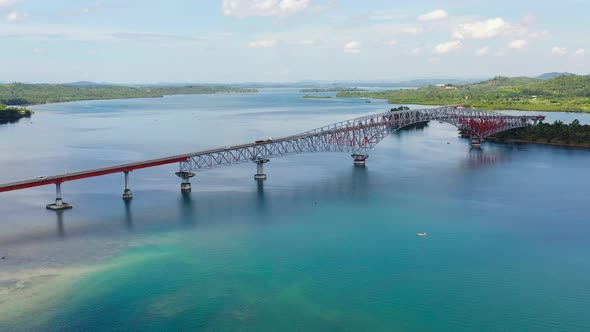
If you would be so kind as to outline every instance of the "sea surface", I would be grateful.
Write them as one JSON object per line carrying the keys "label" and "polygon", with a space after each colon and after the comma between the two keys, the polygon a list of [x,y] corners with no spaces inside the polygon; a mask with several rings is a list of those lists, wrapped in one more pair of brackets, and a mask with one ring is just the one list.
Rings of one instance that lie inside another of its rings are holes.
{"label": "sea surface", "polygon": [[[472,149],[451,125],[434,121],[422,130],[408,130],[390,135],[372,150],[365,168],[354,167],[350,155],[338,153],[316,153],[273,158],[265,167],[267,181],[254,182],[255,164],[249,163],[200,172],[192,181],[192,193],[181,194],[176,164],[135,171],[130,174],[133,201],[123,202],[123,173],[62,184],[63,198],[75,208],[57,213],[44,208],[56,198],[53,185],[0,194],[0,331],[181,331],[590,331],[590,150],[534,145],[483,144],[481,149]],[[381,100],[343,99],[304,99],[297,89],[263,89],[257,94],[222,94],[122,100],[76,102],[35,106],[33,118],[0,127],[0,183],[111,165],[294,134],[339,121],[394,108]],[[590,115],[550,113],[547,121],[577,119],[590,124]],[[428,232],[428,237],[416,237],[417,232]]]}

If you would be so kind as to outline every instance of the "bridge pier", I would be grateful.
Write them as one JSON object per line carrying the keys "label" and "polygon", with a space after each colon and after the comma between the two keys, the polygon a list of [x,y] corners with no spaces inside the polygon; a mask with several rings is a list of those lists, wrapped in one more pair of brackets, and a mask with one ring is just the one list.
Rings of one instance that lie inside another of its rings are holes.
{"label": "bridge pier", "polygon": [[131,200],[133,197],[133,195],[129,187],[129,172],[131,171],[126,171],[124,172],[125,180],[125,187],[123,195],[123,200]]}
{"label": "bridge pier", "polygon": [[71,207],[73,206],[63,201],[61,193],[61,183],[56,183],[56,199],[55,203],[49,204],[46,205],[46,208],[50,210],[61,210],[73,208]]}
{"label": "bridge pier", "polygon": [[470,142],[471,146],[476,148],[480,147],[483,140],[484,139],[482,139],[478,137],[471,137]]}
{"label": "bridge pier", "polygon": [[370,156],[367,154],[352,154],[351,157],[354,158],[354,165],[357,166],[365,166],[365,163],[366,159]]}
{"label": "bridge pier", "polygon": [[176,175],[182,179],[181,186],[181,191],[184,192],[189,192],[191,191],[191,187],[190,178],[194,177],[196,174],[191,172],[181,171],[175,173]]}
{"label": "bridge pier", "polygon": [[257,164],[257,172],[254,176],[254,179],[257,180],[265,180],[267,177],[265,173],[264,175],[263,166],[264,164],[270,161],[270,160],[265,158],[259,157],[256,158],[252,160],[252,161]]}

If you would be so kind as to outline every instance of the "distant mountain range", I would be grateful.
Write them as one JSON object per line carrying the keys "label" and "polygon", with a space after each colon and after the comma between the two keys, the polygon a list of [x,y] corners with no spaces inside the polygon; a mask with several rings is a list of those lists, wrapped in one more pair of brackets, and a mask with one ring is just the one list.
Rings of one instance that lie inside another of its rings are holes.
{"label": "distant mountain range", "polygon": [[[484,81],[489,79],[489,77],[480,77],[478,78],[466,78],[462,79],[454,78],[430,78],[399,81],[389,80],[365,80],[351,81],[307,80],[292,82],[250,82],[206,83],[182,82],[166,82],[138,84],[139,83],[116,83],[84,81],[71,82],[62,84],[69,86],[115,86],[148,87],[173,87],[196,86],[204,86],[221,87],[226,86],[256,88],[331,88],[348,87],[358,87],[409,88],[443,84],[462,85]],[[562,76],[571,76],[576,74],[565,72],[548,72],[535,77],[529,77],[534,79],[547,80]],[[0,84],[6,84],[9,82],[0,82]]]}

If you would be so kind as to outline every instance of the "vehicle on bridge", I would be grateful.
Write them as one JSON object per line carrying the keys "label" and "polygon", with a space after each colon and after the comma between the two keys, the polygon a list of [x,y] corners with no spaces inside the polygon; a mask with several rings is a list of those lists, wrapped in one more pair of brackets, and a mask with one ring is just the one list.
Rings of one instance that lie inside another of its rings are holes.
{"label": "vehicle on bridge", "polygon": [[269,139],[263,140],[257,140],[253,143],[258,144],[259,144],[271,142],[273,141],[273,138],[271,137],[267,138]]}

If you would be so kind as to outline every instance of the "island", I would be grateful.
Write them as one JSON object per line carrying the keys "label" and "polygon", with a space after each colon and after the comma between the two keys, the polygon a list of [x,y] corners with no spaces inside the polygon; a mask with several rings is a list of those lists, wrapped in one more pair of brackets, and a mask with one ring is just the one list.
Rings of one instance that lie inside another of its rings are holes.
{"label": "island", "polygon": [[4,105],[0,104],[0,124],[12,123],[16,122],[22,118],[28,118],[32,115],[32,111],[26,108],[20,107],[7,107]]}
{"label": "island", "polygon": [[327,96],[315,95],[306,94],[302,97],[308,99],[329,99],[333,98],[331,96]]}
{"label": "island", "polygon": [[247,89],[228,86],[206,85],[162,86],[157,85],[153,86],[104,85],[100,84],[90,85],[64,84],[35,84],[13,83],[11,84],[0,84],[0,104],[9,105],[29,105],[86,100],[121,99],[134,98],[155,98],[167,95],[210,94],[223,93],[256,93],[257,89]]}
{"label": "island", "polygon": [[461,85],[446,84],[432,85],[415,89],[392,90],[375,92],[359,92],[343,91],[338,93],[336,97],[371,98],[387,99],[389,103],[400,104],[441,105],[454,105],[461,104],[465,106],[487,110],[510,110],[543,111],[590,112],[590,75],[581,76],[575,75],[565,75],[546,80],[537,78],[518,77],[514,78],[504,77],[496,77],[490,80],[477,83]]}
{"label": "island", "polygon": [[332,87],[330,88],[306,88],[300,89],[300,92],[306,93],[311,92],[358,92],[367,91],[369,90],[359,88],[357,87]]}

